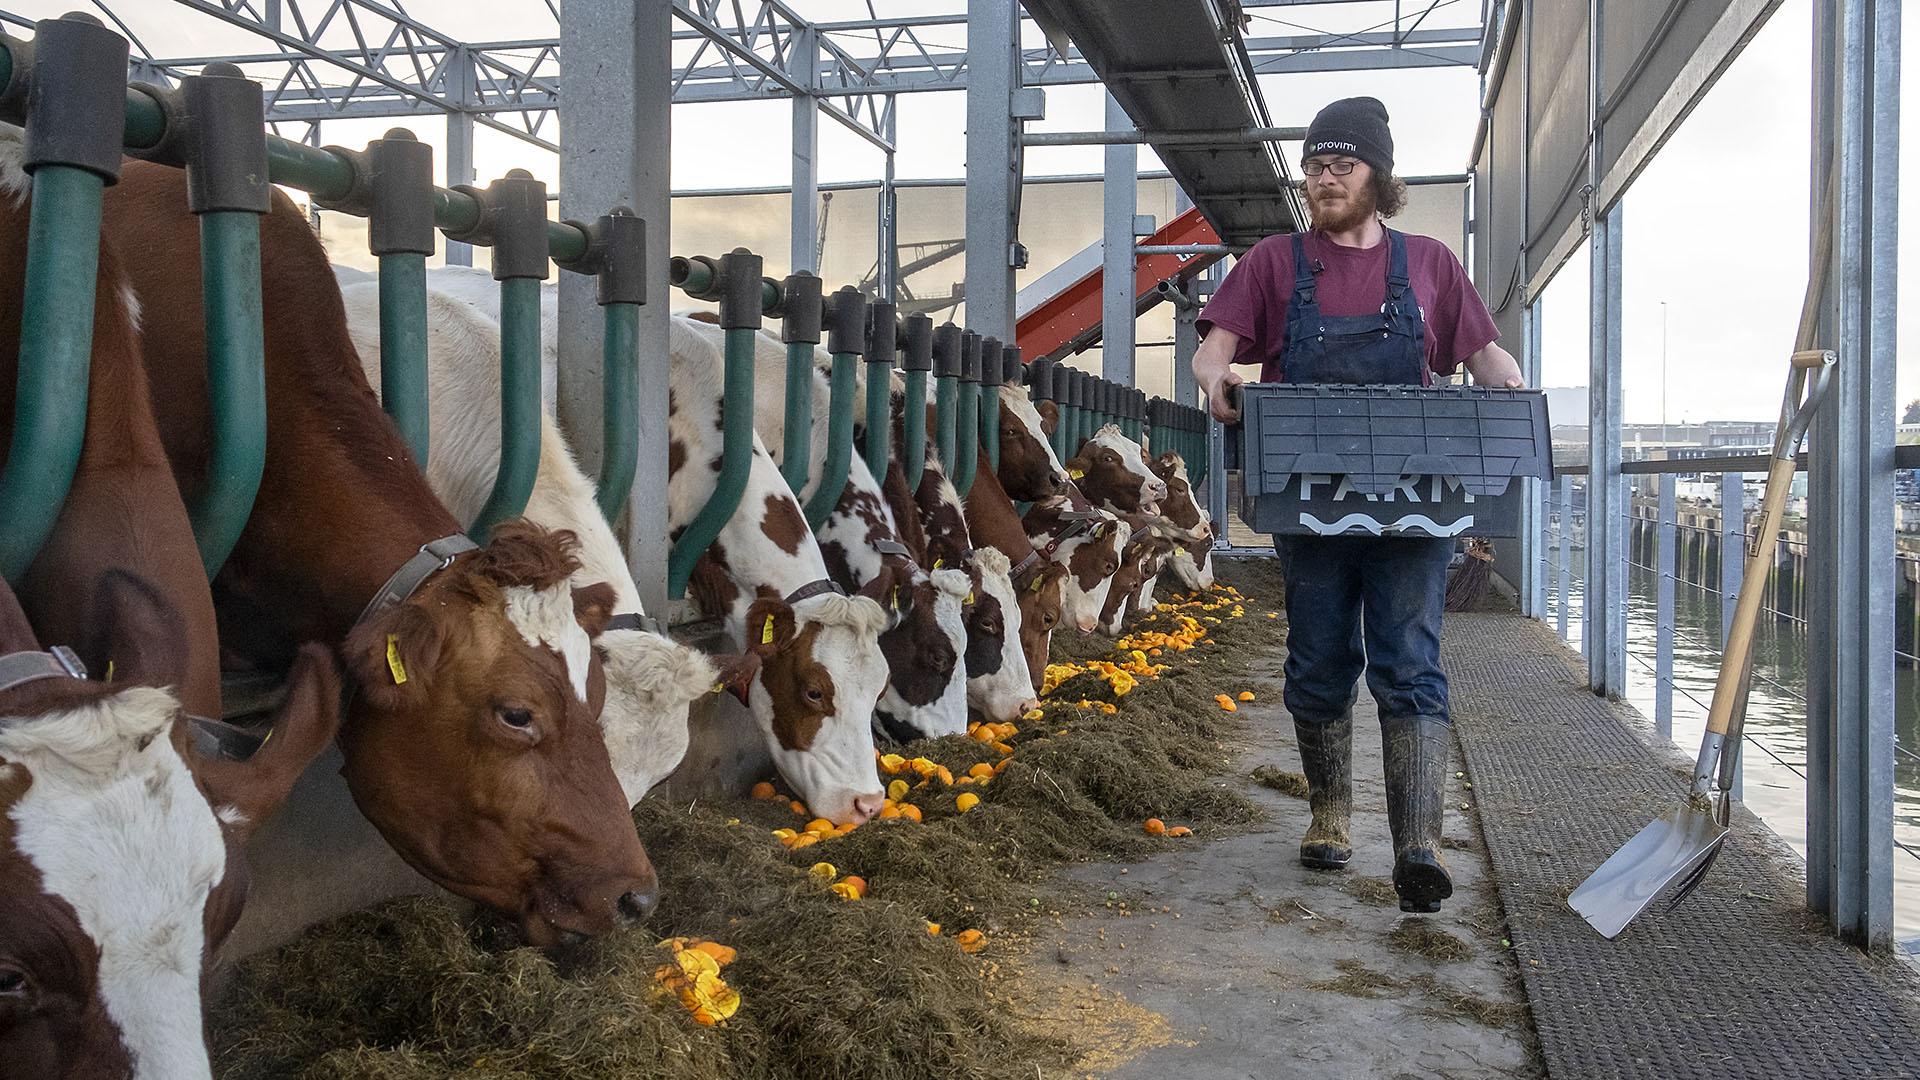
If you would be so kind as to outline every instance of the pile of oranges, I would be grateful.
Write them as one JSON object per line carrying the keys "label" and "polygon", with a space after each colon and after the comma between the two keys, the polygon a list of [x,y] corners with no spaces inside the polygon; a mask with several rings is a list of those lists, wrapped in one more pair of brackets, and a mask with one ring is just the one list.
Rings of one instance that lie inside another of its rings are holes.
{"label": "pile of oranges", "polygon": [[673,997],[691,1012],[696,1022],[706,1026],[721,1026],[738,1011],[742,1001],[739,993],[727,985],[720,975],[720,968],[735,959],[735,949],[711,941],[696,941],[686,938],[672,938],[661,942],[662,946],[671,950],[671,962],[658,967],[654,973],[656,993]]}

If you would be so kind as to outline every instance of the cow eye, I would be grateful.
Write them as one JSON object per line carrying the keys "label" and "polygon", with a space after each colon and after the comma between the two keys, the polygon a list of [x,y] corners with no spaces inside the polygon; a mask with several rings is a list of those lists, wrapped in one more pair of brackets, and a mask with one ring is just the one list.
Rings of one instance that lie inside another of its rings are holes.
{"label": "cow eye", "polygon": [[6,997],[25,996],[30,986],[27,976],[24,972],[10,968],[0,968],[0,997]]}
{"label": "cow eye", "polygon": [[1047,627],[1052,627],[1056,620],[1056,616],[1050,613],[1043,613],[1042,618],[1043,624]]}
{"label": "cow eye", "polygon": [[512,728],[524,730],[531,727],[533,723],[533,715],[530,710],[523,708],[504,708],[499,710],[498,715],[501,722]]}
{"label": "cow eye", "polygon": [[817,704],[821,702],[824,696],[820,690],[816,688],[808,688],[806,691],[806,697],[809,702]]}
{"label": "cow eye", "polygon": [[1110,576],[1117,572],[1117,568],[1116,564],[1110,562],[1105,564],[1104,572],[1106,576]]}

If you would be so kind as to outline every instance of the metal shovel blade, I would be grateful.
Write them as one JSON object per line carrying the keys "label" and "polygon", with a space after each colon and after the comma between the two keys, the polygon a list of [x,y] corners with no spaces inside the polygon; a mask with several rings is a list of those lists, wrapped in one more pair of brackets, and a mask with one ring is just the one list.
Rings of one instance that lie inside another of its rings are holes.
{"label": "metal shovel blade", "polygon": [[1598,868],[1568,896],[1569,904],[1606,938],[1614,938],[1672,882],[1713,858],[1729,833],[1707,806],[1690,801],[1653,820]]}

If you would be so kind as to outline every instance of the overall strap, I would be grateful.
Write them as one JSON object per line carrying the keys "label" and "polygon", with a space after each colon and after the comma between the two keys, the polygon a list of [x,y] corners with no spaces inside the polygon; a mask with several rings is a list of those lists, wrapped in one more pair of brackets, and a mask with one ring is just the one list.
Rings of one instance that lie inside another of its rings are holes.
{"label": "overall strap", "polygon": [[1402,232],[1389,228],[1385,228],[1389,249],[1387,280],[1390,297],[1395,298],[1402,297],[1410,286],[1406,237]]}
{"label": "overall strap", "polygon": [[1305,254],[1303,232],[1296,232],[1291,235],[1291,240],[1295,271],[1294,296],[1293,303],[1299,305],[1313,305],[1315,301],[1315,278],[1313,269]]}

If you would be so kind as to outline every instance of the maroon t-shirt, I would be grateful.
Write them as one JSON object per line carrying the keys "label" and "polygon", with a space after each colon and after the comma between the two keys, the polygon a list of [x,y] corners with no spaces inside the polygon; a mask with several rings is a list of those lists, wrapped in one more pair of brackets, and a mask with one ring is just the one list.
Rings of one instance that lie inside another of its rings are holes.
{"label": "maroon t-shirt", "polygon": [[[1295,276],[1291,234],[1268,235],[1237,261],[1199,316],[1196,325],[1202,337],[1215,325],[1240,337],[1234,364],[1263,364],[1260,381],[1281,381],[1279,363]],[[1428,376],[1453,374],[1463,360],[1499,337],[1494,321],[1458,260],[1440,240],[1412,234],[1406,236],[1409,277],[1424,319]],[[1380,244],[1364,249],[1340,246],[1314,230],[1305,236],[1306,259],[1322,261],[1325,269],[1317,275],[1317,300],[1324,315],[1359,316],[1381,311],[1385,302],[1389,245],[1383,231]]]}

